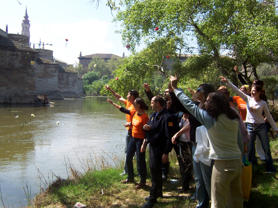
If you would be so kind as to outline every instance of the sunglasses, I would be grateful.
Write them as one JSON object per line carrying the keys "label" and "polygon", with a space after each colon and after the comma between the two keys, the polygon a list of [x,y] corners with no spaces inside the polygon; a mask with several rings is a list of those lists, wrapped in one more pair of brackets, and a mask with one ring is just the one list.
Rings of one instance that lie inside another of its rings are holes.
{"label": "sunglasses", "polygon": [[196,92],[203,92],[204,91],[203,88],[199,87]]}

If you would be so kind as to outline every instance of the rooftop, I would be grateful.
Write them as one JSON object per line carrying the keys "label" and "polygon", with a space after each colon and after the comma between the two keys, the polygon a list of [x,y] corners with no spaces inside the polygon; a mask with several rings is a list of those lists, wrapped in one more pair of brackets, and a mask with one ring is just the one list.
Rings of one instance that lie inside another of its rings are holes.
{"label": "rooftop", "polygon": [[95,58],[108,59],[117,58],[121,58],[120,56],[112,54],[96,53],[97,54],[93,54],[84,56],[77,57],[80,59],[90,59]]}

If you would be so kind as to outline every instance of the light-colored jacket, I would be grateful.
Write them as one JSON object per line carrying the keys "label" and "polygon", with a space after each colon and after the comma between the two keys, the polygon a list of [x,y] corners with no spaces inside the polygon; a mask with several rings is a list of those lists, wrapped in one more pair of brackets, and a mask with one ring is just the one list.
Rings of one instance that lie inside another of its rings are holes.
{"label": "light-colored jacket", "polygon": [[232,120],[228,118],[224,113],[218,116],[217,120],[209,115],[205,110],[201,109],[187,96],[184,93],[181,89],[175,89],[174,92],[177,97],[186,109],[203,125],[207,128],[208,133],[209,137],[210,147],[209,158],[215,160],[232,160],[241,158],[241,152],[239,146],[242,146],[242,142],[241,135],[239,129],[239,123],[237,119]]}

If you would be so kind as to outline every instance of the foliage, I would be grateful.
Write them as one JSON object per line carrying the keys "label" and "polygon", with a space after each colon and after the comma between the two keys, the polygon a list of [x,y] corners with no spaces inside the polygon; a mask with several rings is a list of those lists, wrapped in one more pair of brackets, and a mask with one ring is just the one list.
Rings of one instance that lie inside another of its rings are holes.
{"label": "foliage", "polygon": [[[143,83],[148,83],[152,86],[155,93],[161,93],[163,89],[162,88],[165,82],[169,82],[166,78],[170,73],[174,73],[174,71],[171,71],[171,60],[180,61],[175,53],[175,48],[179,40],[175,38],[163,38],[149,44],[147,48],[140,52],[129,57],[125,59],[123,64],[119,66],[119,68],[114,71],[114,77],[117,79],[111,79],[108,84],[119,93],[122,95],[126,95],[129,89],[134,89],[138,90],[141,95],[144,94],[143,89]],[[105,89],[101,93],[106,94]],[[174,66],[172,70],[176,70]]]}
{"label": "foliage", "polygon": [[137,0],[111,1],[107,2],[111,8],[115,10],[117,14],[117,20],[122,23],[122,36],[125,43],[131,45],[132,50],[144,40],[148,43],[154,42],[161,38],[175,37],[179,39],[179,46],[176,47],[176,52],[188,52],[191,44],[190,40],[185,37],[193,33],[197,41],[200,54],[208,54],[212,56],[215,63],[215,67],[224,75],[228,75],[229,71],[221,59],[221,53],[234,56],[234,64],[243,65],[245,70],[243,71],[244,75],[247,79],[250,72],[246,71],[248,65],[253,74],[257,79],[256,67],[263,62],[270,62],[277,59],[278,45],[278,33],[277,24],[278,19],[275,13],[275,9],[271,1],[267,4],[252,0],[248,0],[244,1],[240,0],[202,0],[198,1],[194,0],[170,0],[166,1],[150,0]]}
{"label": "foliage", "polygon": [[104,60],[99,58],[94,58],[92,60],[88,66],[88,72],[83,75],[82,77],[83,81],[83,85],[86,95],[99,95],[105,84],[113,77],[112,72],[122,63],[122,59],[119,59],[113,58],[107,61]]}
{"label": "foliage", "polygon": [[277,76],[278,74],[278,68],[275,64],[261,63],[257,68],[257,72],[259,77],[272,76]]}
{"label": "foliage", "polygon": [[276,76],[269,76],[267,77],[263,77],[262,79],[264,82],[264,87],[266,92],[267,98],[272,100],[273,101],[273,105],[274,105],[274,101],[276,97],[277,99],[278,85],[278,77]]}
{"label": "foliage", "polygon": [[83,81],[83,82],[84,85],[93,84],[91,83],[101,78],[100,73],[93,71],[91,71],[87,73],[82,77]]}
{"label": "foliage", "polygon": [[112,73],[122,61],[121,59],[113,58],[107,61],[103,60],[105,59],[97,58],[93,58],[89,64],[88,67],[88,72],[93,71],[97,73],[99,73],[100,77],[107,76],[110,78],[112,78]]}
{"label": "foliage", "polygon": [[78,76],[81,77],[83,73],[84,75],[85,71],[84,67],[80,64],[76,65],[78,66],[70,65],[68,65],[66,69],[65,70],[65,71],[78,73]]}

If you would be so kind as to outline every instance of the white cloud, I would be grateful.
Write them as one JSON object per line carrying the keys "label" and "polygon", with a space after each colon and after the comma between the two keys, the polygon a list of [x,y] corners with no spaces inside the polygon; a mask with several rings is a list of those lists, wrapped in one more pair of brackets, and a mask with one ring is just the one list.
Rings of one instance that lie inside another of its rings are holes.
{"label": "white cloud", "polygon": [[[31,43],[39,43],[40,41],[53,44],[53,46],[45,46],[45,48],[53,50],[55,58],[68,63],[75,63],[79,60],[77,58],[82,50],[82,55],[86,55],[94,53],[113,53],[118,55],[122,55],[122,52],[126,50],[122,44],[120,34],[115,34],[116,27],[115,24],[106,21],[94,20],[86,20],[84,21],[71,23],[69,24],[52,24],[44,25],[33,23],[30,28],[31,36]],[[68,38],[68,41],[64,40]]]}

